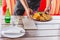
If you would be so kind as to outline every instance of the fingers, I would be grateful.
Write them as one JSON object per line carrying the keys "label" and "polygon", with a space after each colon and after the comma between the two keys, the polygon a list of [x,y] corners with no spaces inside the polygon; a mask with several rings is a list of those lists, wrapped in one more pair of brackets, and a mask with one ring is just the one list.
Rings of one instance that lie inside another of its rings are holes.
{"label": "fingers", "polygon": [[33,12],[34,11],[30,8],[29,7],[27,11],[26,9],[26,13],[29,19],[30,18],[32,17],[30,16]]}

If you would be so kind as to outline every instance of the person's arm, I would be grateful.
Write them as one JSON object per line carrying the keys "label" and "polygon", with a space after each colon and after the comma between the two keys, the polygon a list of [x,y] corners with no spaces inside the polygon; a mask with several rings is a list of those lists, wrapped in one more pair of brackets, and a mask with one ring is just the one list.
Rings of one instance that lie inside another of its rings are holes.
{"label": "person's arm", "polygon": [[59,5],[60,1],[60,0],[56,0],[56,3],[55,12],[57,15],[59,11],[59,7],[60,3]]}
{"label": "person's arm", "polygon": [[20,0],[20,1],[24,8],[28,17],[29,17],[30,12],[29,14],[29,8],[27,2],[24,0]]}
{"label": "person's arm", "polygon": [[25,0],[27,7],[29,7],[27,1],[28,0]]}
{"label": "person's arm", "polygon": [[[59,11],[60,11],[60,0],[59,0]],[[59,12],[60,13],[60,12]]]}
{"label": "person's arm", "polygon": [[46,12],[51,4],[51,0],[46,0],[46,6],[45,10]]}
{"label": "person's arm", "polygon": [[56,9],[56,0],[52,0],[51,7],[50,11],[49,12],[50,14],[54,14]]}
{"label": "person's arm", "polygon": [[20,0],[20,1],[23,6],[25,10],[28,10],[29,7],[27,5],[25,0]]}
{"label": "person's arm", "polygon": [[30,14],[32,11],[31,7],[30,9],[28,5],[27,0],[20,0],[20,1],[24,8],[28,17],[30,17]]}

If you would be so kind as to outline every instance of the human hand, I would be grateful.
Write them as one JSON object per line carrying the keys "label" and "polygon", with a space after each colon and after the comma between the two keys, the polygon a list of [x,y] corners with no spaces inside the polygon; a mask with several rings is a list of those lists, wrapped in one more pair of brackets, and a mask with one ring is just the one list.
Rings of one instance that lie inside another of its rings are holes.
{"label": "human hand", "polygon": [[45,8],[44,12],[47,13],[49,13],[49,9]]}
{"label": "human hand", "polygon": [[27,16],[30,18],[31,18],[31,13],[34,11],[30,8],[29,7],[26,11]]}
{"label": "human hand", "polygon": [[45,12],[49,9],[45,8],[44,12]]}

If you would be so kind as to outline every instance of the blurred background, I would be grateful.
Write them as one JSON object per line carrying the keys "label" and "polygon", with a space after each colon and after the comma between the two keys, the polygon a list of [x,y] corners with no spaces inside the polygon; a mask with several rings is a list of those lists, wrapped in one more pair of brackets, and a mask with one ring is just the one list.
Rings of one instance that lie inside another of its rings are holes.
{"label": "blurred background", "polygon": [[0,8],[2,5],[2,0],[0,0]]}
{"label": "blurred background", "polygon": [[0,0],[0,15],[2,11],[2,9],[1,11],[2,7],[2,0]]}

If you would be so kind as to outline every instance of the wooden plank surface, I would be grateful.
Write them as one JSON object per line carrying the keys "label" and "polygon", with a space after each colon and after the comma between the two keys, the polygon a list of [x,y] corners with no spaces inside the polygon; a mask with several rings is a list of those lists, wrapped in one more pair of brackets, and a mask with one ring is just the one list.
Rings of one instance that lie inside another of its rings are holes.
{"label": "wooden plank surface", "polygon": [[4,37],[1,39],[6,40],[59,40],[60,35],[59,37],[58,32],[60,30],[26,30],[26,34],[22,37],[21,38],[17,38],[13,39]]}
{"label": "wooden plank surface", "polygon": [[[43,22],[44,23],[36,22],[40,24],[37,25],[37,29],[26,29],[26,33],[23,37],[19,38],[12,39],[10,38],[6,38],[4,37],[0,38],[0,39],[5,40],[60,40],[59,37],[60,39],[60,24],[59,26],[60,22],[59,24],[57,20],[56,23],[58,23],[58,24],[54,24],[54,26],[52,22],[52,25],[50,21],[50,25],[48,21],[46,24]],[[26,28],[24,27],[23,26],[23,22],[20,21],[22,21],[20,17],[20,20],[18,26],[19,27],[20,27]],[[2,26],[4,27],[8,25],[6,25],[6,24]],[[53,19],[55,20],[55,18]],[[53,22],[55,23],[55,21]],[[19,17],[18,16],[18,18],[19,18]],[[43,27],[43,25],[44,25],[44,26]],[[22,26],[21,26],[21,25],[22,25]]]}
{"label": "wooden plank surface", "polygon": [[30,37],[26,38],[17,38],[13,39],[7,38],[0,38],[3,40],[59,40],[58,37]]}

